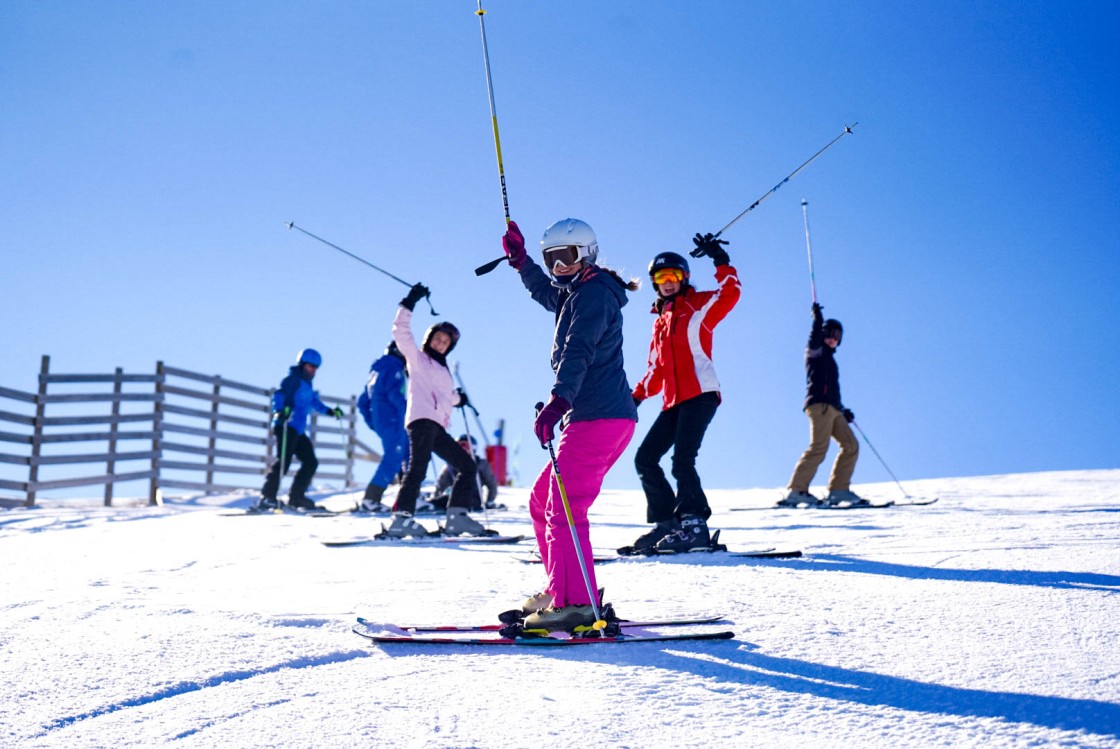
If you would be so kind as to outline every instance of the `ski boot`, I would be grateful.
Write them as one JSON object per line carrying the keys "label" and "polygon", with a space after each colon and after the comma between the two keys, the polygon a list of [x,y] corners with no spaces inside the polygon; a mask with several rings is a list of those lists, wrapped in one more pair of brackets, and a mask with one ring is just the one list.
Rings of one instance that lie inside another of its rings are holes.
{"label": "ski boot", "polygon": [[477,536],[496,535],[493,531],[489,531],[480,523],[471,518],[465,508],[453,507],[449,509],[445,525],[442,529],[443,534],[449,536],[459,536],[464,535]]}
{"label": "ski boot", "polygon": [[[529,616],[537,612],[552,607],[554,596],[547,590],[531,595],[522,603],[521,607],[501,612],[498,616],[499,621],[505,624],[514,624],[521,623]],[[598,593],[601,602],[605,595],[605,588],[600,587]]]}
{"label": "ski boot", "polygon": [[281,506],[279,502],[276,498],[261,497],[256,504],[248,508],[247,512],[254,513],[276,513],[281,511]]}
{"label": "ski boot", "polygon": [[659,540],[652,551],[657,554],[665,554],[686,553],[696,551],[711,551],[711,538],[705,519],[696,515],[685,515],[680,522],[680,527],[674,532]]}
{"label": "ski boot", "polygon": [[821,501],[807,491],[791,490],[783,498],[776,503],[776,507],[795,509],[804,506],[811,508],[821,505]]}
{"label": "ski boot", "polygon": [[400,538],[411,537],[421,537],[435,535],[414,519],[409,512],[395,512],[392,516],[392,521],[389,527],[382,526],[382,532],[378,537]]}
{"label": "ski boot", "polygon": [[653,554],[656,546],[662,539],[676,532],[681,527],[679,522],[675,518],[659,522],[649,531],[641,536],[631,545],[618,548],[616,553],[625,556]]}
{"label": "ski boot", "polygon": [[366,488],[363,498],[356,511],[364,513],[377,514],[387,514],[389,511],[387,507],[381,503],[381,499],[385,492],[385,488],[371,483]]}
{"label": "ski boot", "polygon": [[563,607],[552,606],[532,613],[523,620],[505,626],[499,632],[502,637],[525,639],[547,637],[553,632],[564,631],[574,638],[615,637],[622,631],[620,622],[610,603],[600,607],[600,619],[596,620],[594,608],[589,604],[576,604]]}
{"label": "ski boot", "polygon": [[846,509],[872,506],[871,502],[863,498],[849,490],[834,490],[829,492],[824,501],[823,506],[834,509]]}

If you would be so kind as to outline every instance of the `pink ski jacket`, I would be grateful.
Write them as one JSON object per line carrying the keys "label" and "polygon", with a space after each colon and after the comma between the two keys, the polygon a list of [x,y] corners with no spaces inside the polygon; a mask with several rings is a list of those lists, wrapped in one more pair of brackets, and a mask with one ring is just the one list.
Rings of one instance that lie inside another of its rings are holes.
{"label": "pink ski jacket", "polygon": [[451,374],[447,366],[425,353],[417,346],[411,331],[411,311],[401,305],[397,311],[392,327],[392,334],[399,350],[405,358],[408,372],[407,403],[405,418],[406,426],[420,419],[428,419],[441,425],[445,430],[449,428],[453,410],[460,402]]}

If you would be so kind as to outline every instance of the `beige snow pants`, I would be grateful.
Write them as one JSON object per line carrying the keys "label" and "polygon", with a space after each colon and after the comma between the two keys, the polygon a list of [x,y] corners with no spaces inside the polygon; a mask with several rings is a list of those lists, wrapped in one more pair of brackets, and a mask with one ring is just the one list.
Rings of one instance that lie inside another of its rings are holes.
{"label": "beige snow pants", "polygon": [[842,412],[827,404],[813,404],[804,410],[810,421],[810,445],[798,461],[789,483],[789,490],[807,492],[818,468],[826,456],[830,438],[835,439],[840,449],[833,466],[828,485],[829,492],[848,490],[858,457],[859,445]]}

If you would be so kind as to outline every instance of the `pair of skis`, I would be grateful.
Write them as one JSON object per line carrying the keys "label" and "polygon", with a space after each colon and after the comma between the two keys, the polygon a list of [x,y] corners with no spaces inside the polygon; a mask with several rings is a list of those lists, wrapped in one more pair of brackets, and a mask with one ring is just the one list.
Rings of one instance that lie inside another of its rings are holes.
{"label": "pair of skis", "polygon": [[335,517],[350,513],[346,512],[333,512],[321,508],[309,509],[290,508],[286,504],[276,508],[260,509],[251,507],[243,511],[220,513],[225,517],[267,516],[280,515],[290,515],[306,517]]}
{"label": "pair of skis", "polygon": [[[804,553],[798,549],[779,549],[775,547],[754,550],[733,551],[725,549],[704,548],[688,552],[644,554],[598,554],[593,557],[594,564],[601,564],[613,562],[629,558],[640,560],[652,558],[668,558],[686,556],[694,554],[717,553],[722,556],[742,558],[779,559],[800,558]],[[514,554],[515,559],[525,564],[538,564],[542,562],[538,551],[525,554]]]}
{"label": "pair of skis", "polygon": [[320,541],[324,546],[335,548],[370,546],[404,546],[463,545],[515,544],[525,539],[524,535],[447,536],[437,534],[425,536],[396,538],[385,536],[366,537],[362,538]]}
{"label": "pair of skis", "polygon": [[584,636],[561,632],[538,633],[534,631],[519,630],[517,624],[449,625],[408,625],[404,626],[378,623],[359,617],[352,631],[372,642],[383,644],[456,645],[491,646],[542,646],[546,647],[690,640],[713,640],[732,639],[734,635],[733,631],[705,629],[687,632],[659,631],[663,629],[689,625],[699,626],[720,623],[724,617],[718,615],[692,616],[643,621],[615,620],[608,623],[608,628],[603,636]]}
{"label": "pair of skis", "polygon": [[707,545],[690,549],[685,551],[660,550],[656,548],[637,549],[633,546],[626,546],[619,548],[616,553],[621,557],[679,556],[683,554],[710,553],[725,553],[730,556],[743,557],[770,558],[796,558],[802,555],[801,550],[787,550],[781,551],[773,547],[765,549],[750,551],[730,551],[726,545],[719,542],[720,530],[716,530]]}
{"label": "pair of skis", "polygon": [[793,509],[802,510],[806,509],[841,510],[881,509],[914,506],[927,506],[938,502],[938,497],[931,498],[911,498],[900,501],[873,502],[863,505],[854,505],[847,503],[832,505],[813,505],[805,504],[794,507],[778,504],[761,507],[745,507],[731,508],[732,512],[749,511]]}

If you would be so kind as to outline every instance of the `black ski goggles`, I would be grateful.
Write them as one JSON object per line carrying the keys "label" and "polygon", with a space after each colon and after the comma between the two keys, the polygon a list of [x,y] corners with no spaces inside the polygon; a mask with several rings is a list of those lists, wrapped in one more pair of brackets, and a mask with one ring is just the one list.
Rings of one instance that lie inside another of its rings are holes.
{"label": "black ski goggles", "polygon": [[571,266],[576,264],[580,260],[581,256],[580,252],[581,248],[577,245],[563,245],[546,248],[542,251],[543,259],[546,267],[550,270],[555,270],[557,264],[565,266]]}

